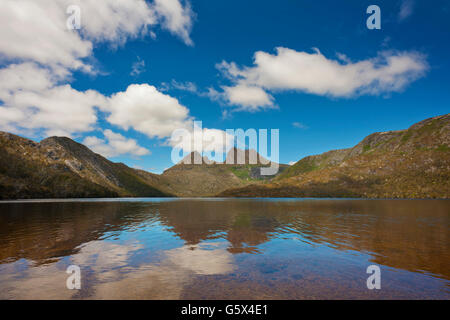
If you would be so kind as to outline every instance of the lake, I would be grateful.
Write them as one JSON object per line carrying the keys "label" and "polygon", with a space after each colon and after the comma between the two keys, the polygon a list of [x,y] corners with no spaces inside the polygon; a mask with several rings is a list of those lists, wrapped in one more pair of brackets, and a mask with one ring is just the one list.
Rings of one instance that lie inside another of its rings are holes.
{"label": "lake", "polygon": [[[83,200],[43,200],[15,202],[0,202],[0,299],[406,299],[450,299],[450,200],[363,200],[341,199],[87,199]],[[81,290],[70,290],[65,286],[69,275],[65,270],[71,265],[79,266],[81,274]],[[367,268],[372,265],[380,266],[381,289],[369,290],[367,286]]]}

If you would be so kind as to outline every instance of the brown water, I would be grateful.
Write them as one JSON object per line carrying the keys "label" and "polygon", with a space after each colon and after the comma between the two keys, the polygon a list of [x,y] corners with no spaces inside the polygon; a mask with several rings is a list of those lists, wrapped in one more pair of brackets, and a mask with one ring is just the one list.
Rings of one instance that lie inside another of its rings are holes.
{"label": "brown water", "polygon": [[[30,202],[0,203],[0,299],[360,299],[394,299],[403,298],[422,299],[450,299],[450,200],[362,200],[208,199],[200,200],[132,199],[113,200],[45,201]],[[67,275],[66,270],[69,265],[78,265],[81,270],[81,290],[69,290],[66,286]],[[366,285],[368,266],[376,264],[381,268],[381,290],[369,290]]]}

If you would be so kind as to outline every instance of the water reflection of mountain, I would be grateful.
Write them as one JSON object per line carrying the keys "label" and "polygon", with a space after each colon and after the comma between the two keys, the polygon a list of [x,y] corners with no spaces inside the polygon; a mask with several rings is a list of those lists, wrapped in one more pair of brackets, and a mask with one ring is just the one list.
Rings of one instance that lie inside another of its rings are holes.
{"label": "water reflection of mountain", "polygon": [[429,272],[450,280],[450,241],[449,237],[450,217],[448,213],[449,201],[403,201],[395,200],[373,201],[369,200],[271,201],[239,200],[215,201],[193,200],[178,200],[153,203],[138,202],[78,203],[48,203],[0,204],[0,263],[26,258],[40,264],[77,253],[82,244],[102,238],[109,232],[118,232],[136,227],[151,220],[159,222],[185,242],[185,246],[194,246],[206,240],[223,239],[228,241],[228,252],[235,254],[243,252],[252,253],[263,253],[262,244],[274,238],[294,236],[303,244],[325,245],[341,250],[353,250],[370,254],[374,263],[412,271]]}
{"label": "water reflection of mountain", "polygon": [[271,234],[283,223],[282,212],[271,212],[273,206],[268,206],[264,204],[253,201],[193,201],[179,201],[167,203],[159,209],[161,222],[189,245],[194,245],[200,243],[205,240],[209,240],[219,238],[225,238],[230,244],[228,249],[231,253],[248,252],[257,252],[257,246],[271,239]]}
{"label": "water reflection of mountain", "polygon": [[78,253],[81,245],[88,242],[102,238],[105,233],[122,230],[152,218],[148,213],[152,211],[152,205],[140,203],[102,202],[62,202],[48,203],[6,203],[0,204],[0,263],[11,262],[24,258],[32,261],[37,265],[57,260],[62,257]]}

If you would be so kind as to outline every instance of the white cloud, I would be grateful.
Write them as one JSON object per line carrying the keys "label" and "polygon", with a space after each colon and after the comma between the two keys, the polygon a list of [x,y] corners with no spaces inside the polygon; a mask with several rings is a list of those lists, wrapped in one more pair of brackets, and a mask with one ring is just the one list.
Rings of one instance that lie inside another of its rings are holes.
{"label": "white cloud", "polygon": [[0,107],[0,129],[18,133],[23,131],[30,132],[43,129],[46,135],[62,135],[69,136],[94,130],[97,124],[97,107],[107,114],[107,121],[126,130],[133,129],[143,133],[150,137],[166,138],[176,129],[189,127],[189,110],[180,104],[177,99],[160,92],[153,86],[146,84],[134,84],[129,86],[126,91],[115,93],[111,97],[107,97],[93,90],[77,91],[69,85],[61,85],[55,84],[54,75],[48,70],[40,67],[33,63],[26,63],[10,66],[0,70],[0,100],[4,102]]}
{"label": "white cloud", "polygon": [[293,122],[292,125],[297,128],[302,129],[308,129],[308,126],[304,125],[303,123],[297,122]]}
{"label": "white cloud", "polygon": [[110,123],[118,126],[126,130],[132,128],[151,137],[163,138],[169,136],[173,130],[186,127],[189,119],[189,110],[180,104],[177,99],[162,93],[153,86],[146,84],[133,84],[128,87],[126,91],[117,93],[108,98],[107,102],[100,108],[104,111],[110,114],[107,119]]}
{"label": "white cloud", "polygon": [[95,152],[100,154],[106,157],[113,157],[128,154],[137,156],[141,156],[149,154],[151,152],[147,149],[142,147],[137,144],[136,140],[132,139],[128,139],[122,135],[117,133],[112,132],[112,131],[108,129],[103,131],[103,135],[104,135],[107,141],[103,139],[98,138],[94,136],[89,136],[84,139],[83,144],[84,144]]}
{"label": "white cloud", "polygon": [[[400,91],[410,83],[423,76],[428,68],[425,57],[419,53],[411,52],[382,52],[377,57],[356,62],[352,62],[344,55],[340,54],[340,60],[328,59],[316,49],[314,53],[300,52],[287,48],[277,47],[275,55],[260,51],[256,52],[254,56],[254,66],[240,68],[234,63],[223,62],[217,65],[218,69],[234,83],[234,91],[226,87],[223,93],[230,103],[239,105],[244,109],[250,105],[253,109],[257,106],[264,107],[272,100],[270,95],[264,96],[261,91],[276,91],[295,90],[320,95],[335,97],[348,97],[365,94],[376,95],[391,92]],[[248,87],[260,89],[252,95],[240,94]]]}
{"label": "white cloud", "polygon": [[132,65],[132,70],[130,74],[132,76],[136,76],[140,74],[145,71],[145,61],[140,59],[138,56],[138,60]]}
{"label": "white cloud", "polygon": [[239,105],[241,109],[248,111],[257,111],[262,108],[268,108],[273,107],[273,97],[260,87],[251,85],[239,84],[235,86],[228,87],[226,86],[222,87],[224,91],[224,96],[227,102],[232,105]]}
{"label": "white cloud", "polygon": [[156,13],[146,1],[142,0],[100,0],[53,0],[51,1],[61,3],[66,9],[68,5],[78,5],[81,10],[81,31],[85,38],[95,41],[109,41],[115,44],[123,44],[127,39],[149,34],[149,27],[157,23]]}
{"label": "white cloud", "polygon": [[402,2],[400,8],[399,15],[398,17],[400,21],[402,21],[412,15],[414,8],[414,1],[412,0],[402,0]]}
{"label": "white cloud", "polygon": [[96,91],[90,90],[82,92],[76,90],[67,85],[55,85],[55,76],[47,69],[42,68],[33,63],[26,63],[22,64],[13,64],[4,69],[0,69],[0,99],[3,103],[0,107],[0,129],[16,132],[26,131],[31,132],[38,129],[43,129],[46,135],[63,135],[70,136],[76,132],[85,132],[93,129],[97,120],[97,116],[94,107],[105,103],[104,97]]}
{"label": "white cloud", "polygon": [[54,67],[60,66],[72,69],[83,69],[88,72],[90,68],[81,60],[91,54],[93,46],[91,42],[83,39],[77,33],[67,30],[66,23],[66,8],[63,1],[47,0],[3,0],[1,5],[0,16],[2,23],[0,30],[0,55],[3,59],[33,61],[49,66]]}
{"label": "white cloud", "polygon": [[187,153],[195,151],[200,153],[209,152],[214,152],[219,155],[229,151],[226,149],[233,147],[234,135],[231,135],[220,129],[198,128],[192,128],[192,127],[175,131],[168,142],[172,147],[180,149]]}
{"label": "white cloud", "polygon": [[161,83],[161,91],[168,91],[172,89],[189,92],[202,97],[208,97],[214,101],[224,102],[228,104],[241,106],[241,108],[250,111],[256,111],[262,108],[273,108],[274,106],[272,96],[259,87],[255,86],[240,85],[232,86],[222,86],[223,92],[219,92],[213,88],[209,88],[204,91],[200,91],[195,83],[187,81],[188,82],[179,82],[173,79],[170,83]]}
{"label": "white cloud", "polygon": [[177,82],[176,80],[172,80],[171,85],[169,85],[169,87],[173,87],[175,89],[183,91],[187,91],[193,93],[199,94],[196,84],[192,82],[186,81],[188,82]]}
{"label": "white cloud", "polygon": [[[160,21],[167,30],[180,36],[186,43],[191,44],[189,33],[192,27],[192,12],[188,3],[184,6],[177,0],[156,0],[154,7],[143,0],[82,0],[3,0],[0,12],[0,20],[2,24],[0,31],[0,55],[7,59],[19,59],[27,61],[34,61],[47,66],[61,66],[71,69],[82,69],[90,72],[92,67],[82,61],[92,54],[94,43],[108,41],[114,46],[123,44],[127,39],[149,34],[153,39],[154,33],[148,29]],[[66,24],[68,17],[66,10],[69,5],[78,5],[81,10],[81,30],[68,30]]]}
{"label": "white cloud", "polygon": [[20,64],[12,64],[7,67],[0,70],[0,97],[4,98],[9,95],[18,90],[35,91],[45,90],[53,86],[55,79],[53,74],[48,70],[40,67],[34,63],[24,63]]}
{"label": "white cloud", "polygon": [[[125,91],[116,93],[109,97],[103,95],[93,90],[77,91],[69,85],[59,85],[52,72],[33,63],[13,64],[6,68],[0,70],[0,99],[3,103],[0,107],[0,129],[12,132],[34,135],[43,130],[43,135],[73,136],[94,130],[98,125],[97,107],[105,113],[108,122],[125,130],[133,129],[143,133],[150,137],[165,138],[169,137],[174,130],[182,128],[192,129],[191,117],[187,108],[179,103],[177,99],[160,92],[154,87],[147,84],[132,84]],[[119,135],[114,136],[112,132],[105,131],[104,135],[109,142],[93,137],[86,138],[85,143],[96,151],[106,156],[112,156],[126,153],[137,155],[144,154],[144,149],[139,149],[134,140],[127,140]],[[206,140],[216,131],[207,128]]]}
{"label": "white cloud", "polygon": [[291,166],[295,164],[297,162],[294,161],[290,161],[288,164]]}
{"label": "white cloud", "polygon": [[174,34],[179,36],[187,45],[194,45],[189,35],[192,28],[194,14],[188,1],[185,2],[185,6],[182,5],[179,0],[155,0],[154,7],[158,16],[162,18],[162,24],[164,28],[165,28]]}
{"label": "white cloud", "polygon": [[220,92],[215,89],[211,87],[209,89],[208,87],[206,94],[204,95],[208,97],[213,101],[219,101],[219,102],[225,98],[222,92]]}
{"label": "white cloud", "polygon": [[[0,30],[0,63],[7,65],[0,70],[0,128],[18,133],[23,132],[32,135],[42,131],[46,135],[76,135],[95,129],[97,125],[97,107],[105,108],[114,124],[129,128],[136,124],[138,129],[152,136],[164,137],[186,119],[188,110],[171,97],[153,92],[144,97],[151,97],[150,108],[146,108],[143,101],[137,102],[137,96],[132,96],[137,90],[126,93],[119,93],[108,98],[93,90],[81,91],[75,90],[69,84],[74,70],[92,73],[97,72],[89,62],[92,58],[94,45],[98,42],[108,42],[114,46],[120,45],[129,39],[147,35],[155,36],[149,28],[158,23],[163,23],[163,27],[181,36],[187,41],[192,24],[190,18],[193,14],[188,3],[184,6],[177,0],[170,0],[166,5],[157,2],[153,5],[143,0],[38,0],[4,0],[1,5],[0,16],[2,23]],[[81,9],[81,30],[68,30],[66,24],[69,16],[66,12],[68,5],[79,5]],[[135,119],[142,115],[127,115],[122,122],[117,114],[124,114],[116,104],[124,105],[130,111],[138,112],[145,109],[145,119],[141,121]],[[142,71],[143,61],[135,69],[135,73]],[[155,123],[155,129],[148,128]],[[156,105],[165,109],[158,110]]]}

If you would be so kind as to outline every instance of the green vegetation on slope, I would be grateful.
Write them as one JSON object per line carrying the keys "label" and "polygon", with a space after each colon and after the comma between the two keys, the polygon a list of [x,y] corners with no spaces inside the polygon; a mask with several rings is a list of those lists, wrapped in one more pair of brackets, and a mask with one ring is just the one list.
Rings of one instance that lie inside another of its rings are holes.
{"label": "green vegetation on slope", "polygon": [[[277,176],[260,176],[261,161],[256,164],[206,164],[193,165],[181,163],[170,168],[160,175],[130,168],[121,163],[114,163],[93,152],[86,147],[68,138],[50,137],[38,143],[8,133],[0,132],[0,199],[90,197],[156,197],[171,196],[190,197],[219,196],[254,197],[357,197],[380,198],[450,198],[450,115],[444,115],[419,122],[406,130],[370,134],[353,148],[334,150],[318,155],[308,156],[291,166],[281,165]],[[235,150],[226,157],[236,157],[239,152],[247,163],[253,150],[241,151]]]}
{"label": "green vegetation on slope", "polygon": [[46,139],[39,143],[7,133],[0,132],[0,199],[37,198],[74,198],[97,197],[138,196],[168,196],[134,172],[134,170],[122,164],[115,164],[70,139],[54,137]]}
{"label": "green vegetation on slope", "polygon": [[271,183],[264,185],[249,185],[244,187],[227,190],[218,196],[251,197],[355,197],[378,198],[450,198],[450,115],[447,114],[422,121],[412,126],[407,130],[378,133],[371,134],[353,148],[330,151],[320,155],[307,157],[299,161],[277,177]]}

